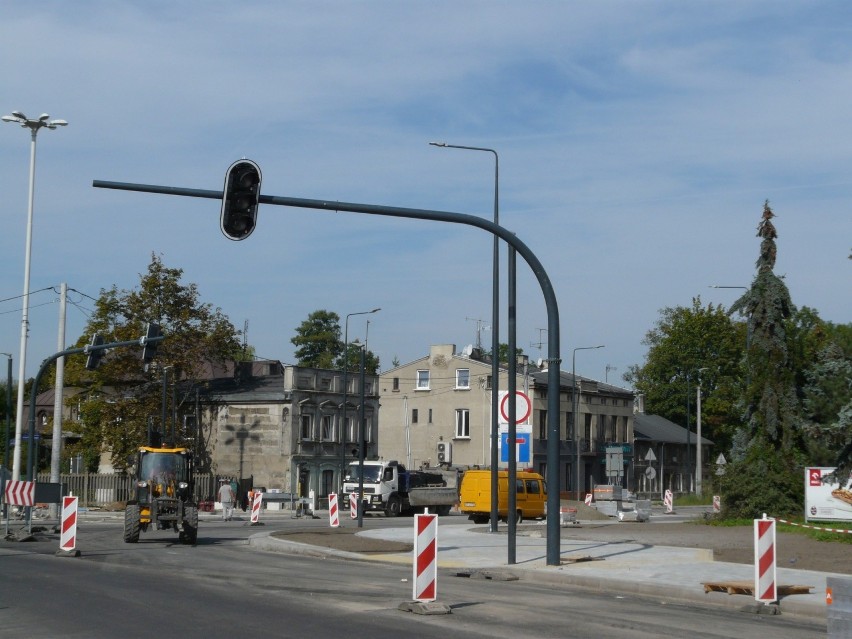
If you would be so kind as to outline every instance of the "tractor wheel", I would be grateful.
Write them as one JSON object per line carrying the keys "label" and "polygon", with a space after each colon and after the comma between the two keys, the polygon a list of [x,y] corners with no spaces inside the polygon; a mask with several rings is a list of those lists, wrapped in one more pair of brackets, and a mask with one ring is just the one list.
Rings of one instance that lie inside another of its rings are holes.
{"label": "tractor wheel", "polygon": [[388,500],[386,507],[385,512],[386,517],[398,517],[401,513],[402,506],[399,496],[395,495],[391,495]]}
{"label": "tractor wheel", "polygon": [[517,524],[521,524],[523,520],[523,514],[521,510],[518,510],[517,513],[515,523]]}
{"label": "tractor wheel", "polygon": [[184,519],[180,538],[183,543],[191,545],[195,545],[197,539],[198,523],[198,509],[193,506],[187,506],[184,511]]}
{"label": "tractor wheel", "polygon": [[140,508],[138,504],[126,505],[124,524],[124,541],[127,543],[137,543],[139,539],[140,529]]}

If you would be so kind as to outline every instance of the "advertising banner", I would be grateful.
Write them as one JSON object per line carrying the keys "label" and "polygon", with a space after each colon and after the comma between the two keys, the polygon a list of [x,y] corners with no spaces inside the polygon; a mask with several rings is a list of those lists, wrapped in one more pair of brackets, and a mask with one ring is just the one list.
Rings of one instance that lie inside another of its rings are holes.
{"label": "advertising banner", "polygon": [[833,473],[836,468],[826,467],[811,467],[805,469],[805,520],[835,521],[834,520],[852,521],[852,476],[848,477],[845,482],[833,481],[826,481],[826,477]]}

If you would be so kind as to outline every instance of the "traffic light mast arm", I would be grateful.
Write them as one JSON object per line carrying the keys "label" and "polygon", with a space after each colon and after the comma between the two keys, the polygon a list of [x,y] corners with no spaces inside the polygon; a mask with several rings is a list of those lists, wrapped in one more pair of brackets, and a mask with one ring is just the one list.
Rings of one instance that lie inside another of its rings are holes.
{"label": "traffic light mast arm", "polygon": [[[144,337],[136,340],[123,341],[97,345],[91,344],[78,348],[67,349],[56,353],[50,356],[43,361],[33,381],[29,408],[28,431],[29,442],[33,443],[35,436],[35,420],[37,395],[41,379],[44,373],[53,362],[63,356],[79,354],[89,354],[113,348],[139,346]],[[33,480],[34,453],[35,447],[30,445],[28,451],[27,478],[28,482]],[[165,340],[165,335],[149,339],[150,342]]]}
{"label": "traffic light mast arm", "polygon": [[[547,413],[558,416],[560,407],[560,333],[558,305],[552,284],[541,262],[526,244],[514,233],[489,220],[471,215],[440,211],[303,199],[297,198],[259,195],[258,203],[341,212],[350,212],[461,224],[477,227],[498,237],[516,250],[527,263],[539,283],[546,304],[548,340]],[[547,565],[560,565],[559,548],[559,440],[558,436],[549,436],[547,443],[547,481],[551,488],[548,494],[547,541]],[[210,198],[222,198],[221,192],[100,181],[94,180],[93,187]],[[558,429],[558,420],[553,420],[552,429]]]}

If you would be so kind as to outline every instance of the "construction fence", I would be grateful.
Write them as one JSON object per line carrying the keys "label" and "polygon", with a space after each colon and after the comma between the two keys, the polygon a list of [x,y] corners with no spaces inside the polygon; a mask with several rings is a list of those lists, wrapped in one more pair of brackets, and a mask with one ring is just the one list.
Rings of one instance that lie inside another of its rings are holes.
{"label": "construction fence", "polygon": [[[97,507],[103,507],[120,502],[125,502],[131,499],[134,494],[135,479],[125,473],[107,474],[82,473],[78,474],[61,474],[60,483],[66,486],[65,494],[79,497],[79,505],[86,508]],[[195,474],[195,500],[200,501],[214,499],[218,487],[217,476],[213,474]],[[49,473],[38,474],[37,483],[50,483]]]}

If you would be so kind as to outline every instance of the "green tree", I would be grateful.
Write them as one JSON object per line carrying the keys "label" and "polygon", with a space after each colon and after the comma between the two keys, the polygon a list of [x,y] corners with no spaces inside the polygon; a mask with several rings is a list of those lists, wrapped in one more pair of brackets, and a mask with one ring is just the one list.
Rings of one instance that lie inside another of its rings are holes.
{"label": "green tree", "polygon": [[[763,512],[784,516],[800,512],[803,496],[802,470],[805,460],[801,412],[796,390],[795,352],[791,353],[790,343],[795,341],[790,320],[796,312],[786,286],[774,273],[777,232],[771,220],[774,216],[767,200],[757,234],[761,239],[756,276],[747,292],[731,306],[731,313],[738,312],[746,317],[748,328],[748,346],[746,360],[746,386],[743,398],[744,426],[735,436],[732,460],[722,481],[724,516],[753,517]],[[812,335],[811,327],[805,327],[802,334]],[[812,323],[809,317],[802,325]]]}
{"label": "green tree", "polygon": [[[344,354],[344,343],[341,338],[340,317],[337,313],[325,310],[313,311],[296,329],[296,335],[290,340],[297,348],[294,353],[299,366],[329,369],[343,369],[345,364],[347,371],[360,371],[360,346],[356,341],[350,342]],[[379,368],[379,358],[371,351],[367,350],[365,354],[365,371],[369,374],[375,374]]]}
{"label": "green tree", "polygon": [[[509,345],[506,343],[499,343],[498,349],[499,359],[499,363],[507,363],[509,360]],[[516,358],[521,357],[524,353],[522,348],[516,346],[515,352],[516,354]],[[490,356],[492,352],[489,350],[487,354]]]}
{"label": "green tree", "polygon": [[328,310],[318,310],[313,312],[295,329],[296,335],[291,339],[291,343],[297,347],[294,353],[298,366],[330,369],[334,368],[336,359],[341,355],[343,348],[343,343],[341,339],[340,318],[338,314]]}
{"label": "green tree", "polygon": [[68,358],[65,375],[66,385],[89,386],[89,394],[81,406],[82,439],[69,453],[82,452],[89,463],[94,463],[101,452],[109,451],[114,468],[121,469],[126,467],[128,457],[138,446],[147,442],[149,419],[161,433],[166,431],[166,424],[160,424],[163,374],[168,369],[169,382],[178,382],[185,390],[200,382],[205,365],[238,359],[242,351],[238,332],[221,310],[201,301],[197,285],[181,283],[182,269],[167,268],[156,254],[152,256],[147,272],[140,275],[140,286],[133,290],[120,290],[115,287],[102,291],[85,331],[77,343],[78,347],[89,343],[93,334],[101,334],[106,342],[135,340],[144,334],[146,323],[158,323],[167,339],[159,343],[156,359],[145,370],[137,348],[114,349],[104,356],[96,371],[85,370],[85,357]]}
{"label": "green tree", "polygon": [[689,425],[695,424],[697,385],[701,384],[702,400],[702,435],[712,440],[719,450],[728,452],[733,434],[741,424],[736,406],[741,390],[741,360],[745,344],[744,326],[732,321],[723,306],[710,304],[703,306],[699,296],[693,299],[691,307],[669,307],[662,309],[656,326],[647,333],[642,343],[649,347],[644,365],[631,365],[623,377],[636,391],[645,395],[645,412],[659,415],[683,426],[687,424],[687,401],[690,409]]}
{"label": "green tree", "polygon": [[838,475],[845,478],[852,470],[852,360],[837,343],[832,341],[820,352],[814,367],[808,369],[803,402],[804,414],[807,421],[806,431],[812,436],[809,450],[811,462],[822,465],[835,464],[838,468]]}
{"label": "green tree", "polygon": [[747,429],[744,434],[746,443],[761,442],[780,450],[801,450],[801,422],[796,392],[796,373],[791,356],[788,340],[789,319],[795,311],[786,285],[773,272],[777,251],[775,243],[777,232],[771,221],[774,215],[767,201],[764,205],[763,218],[758,227],[758,236],[762,238],[755,279],[744,295],[731,306],[730,312],[746,315],[749,334],[749,343],[747,355],[747,370],[748,378],[745,396],[745,414]]}

